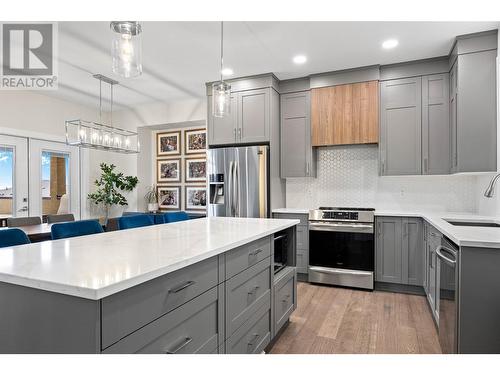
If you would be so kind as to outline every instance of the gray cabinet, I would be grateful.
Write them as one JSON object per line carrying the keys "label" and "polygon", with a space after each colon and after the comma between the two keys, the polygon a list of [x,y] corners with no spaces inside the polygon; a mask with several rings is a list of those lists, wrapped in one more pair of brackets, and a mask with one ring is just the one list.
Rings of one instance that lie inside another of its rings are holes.
{"label": "gray cabinet", "polygon": [[270,89],[259,89],[255,90],[251,90],[238,93],[238,119],[237,140],[241,143],[249,143],[268,142],[270,138]]}
{"label": "gray cabinet", "polygon": [[294,92],[281,95],[281,123],[280,127],[281,131],[281,178],[316,176],[315,155],[311,142],[310,101],[310,91]]}
{"label": "gray cabinet", "polygon": [[449,174],[451,170],[451,160],[450,139],[451,141],[449,114],[449,74],[440,74],[422,77],[422,174]]}
{"label": "gray cabinet", "polygon": [[395,217],[381,217],[377,219],[376,257],[376,281],[395,283],[402,283],[402,222],[401,218]]}
{"label": "gray cabinet", "polygon": [[425,253],[423,251],[423,226],[421,218],[402,218],[402,237],[403,253],[402,262],[403,266],[402,281],[410,285],[423,286],[424,273],[423,269]]}
{"label": "gray cabinet", "polygon": [[208,136],[210,146],[231,144],[264,143],[270,141],[271,124],[271,88],[264,88],[237,92],[233,92],[231,96],[231,113],[222,118],[217,118],[212,115],[212,96],[208,96]]}
{"label": "gray cabinet", "polygon": [[289,266],[284,272],[280,272],[280,276],[275,279],[274,284],[274,332],[277,333],[284,325],[288,320],[291,314],[297,306],[296,284],[297,282],[295,268]]}
{"label": "gray cabinet", "polygon": [[454,172],[484,172],[497,170],[496,161],[497,120],[496,87],[496,63],[497,49],[473,53],[459,54],[452,69],[455,75],[456,92],[451,103],[452,111],[452,126],[454,130],[454,149],[456,151]]}
{"label": "gray cabinet", "polygon": [[450,82],[449,99],[450,105],[449,103],[450,116],[449,114],[450,122],[450,146],[451,168],[451,173],[456,173],[458,170],[458,150],[457,117],[458,84],[457,79],[457,64],[455,63],[450,71],[449,82]]}
{"label": "gray cabinet", "polygon": [[376,254],[376,263],[375,280],[379,282],[383,282],[421,286],[423,285],[423,264],[425,255],[422,250],[422,220],[418,218],[384,217],[377,217]]}
{"label": "gray cabinet", "polygon": [[381,82],[380,135],[380,175],[410,175],[421,174],[421,109],[422,105],[421,90],[421,76],[412,78],[400,79]]}

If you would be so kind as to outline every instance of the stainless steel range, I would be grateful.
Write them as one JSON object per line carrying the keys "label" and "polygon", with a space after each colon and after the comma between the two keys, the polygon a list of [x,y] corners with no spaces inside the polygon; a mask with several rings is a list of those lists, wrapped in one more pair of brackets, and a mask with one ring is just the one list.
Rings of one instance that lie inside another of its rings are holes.
{"label": "stainless steel range", "polygon": [[373,290],[374,284],[374,208],[325,207],[321,207],[317,210],[311,210],[309,214],[309,281],[315,283],[346,286]]}

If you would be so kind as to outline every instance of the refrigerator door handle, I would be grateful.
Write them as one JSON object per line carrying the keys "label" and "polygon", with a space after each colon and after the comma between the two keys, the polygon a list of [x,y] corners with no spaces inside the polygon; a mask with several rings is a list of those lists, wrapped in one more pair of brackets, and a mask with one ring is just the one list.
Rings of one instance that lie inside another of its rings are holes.
{"label": "refrigerator door handle", "polygon": [[239,186],[239,163],[237,160],[234,164],[233,186],[234,187],[233,191],[234,197],[234,206],[235,216],[240,217],[240,207]]}
{"label": "refrigerator door handle", "polygon": [[227,190],[228,188],[227,194],[228,200],[227,204],[229,209],[229,216],[233,216],[233,212],[232,193],[233,189],[232,188],[232,184],[233,166],[233,162],[231,161],[229,165],[229,175],[227,181]]}

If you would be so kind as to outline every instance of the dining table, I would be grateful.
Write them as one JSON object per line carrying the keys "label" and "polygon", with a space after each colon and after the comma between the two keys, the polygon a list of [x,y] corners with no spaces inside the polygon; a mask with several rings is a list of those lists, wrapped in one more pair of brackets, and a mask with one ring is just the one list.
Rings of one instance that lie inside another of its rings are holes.
{"label": "dining table", "polygon": [[51,239],[51,228],[53,224],[44,223],[40,224],[30,225],[16,227],[24,231],[32,243],[46,241]]}

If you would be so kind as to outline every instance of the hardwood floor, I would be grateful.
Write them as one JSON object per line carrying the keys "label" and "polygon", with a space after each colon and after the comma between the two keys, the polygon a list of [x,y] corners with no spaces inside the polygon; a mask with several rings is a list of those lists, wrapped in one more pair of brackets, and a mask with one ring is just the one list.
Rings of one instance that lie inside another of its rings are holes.
{"label": "hardwood floor", "polygon": [[271,353],[318,354],[348,353],[425,354],[441,353],[436,329],[424,296],[376,291],[372,292],[314,285],[306,283],[298,283],[298,305],[296,310],[291,316],[289,325],[272,347]]}

